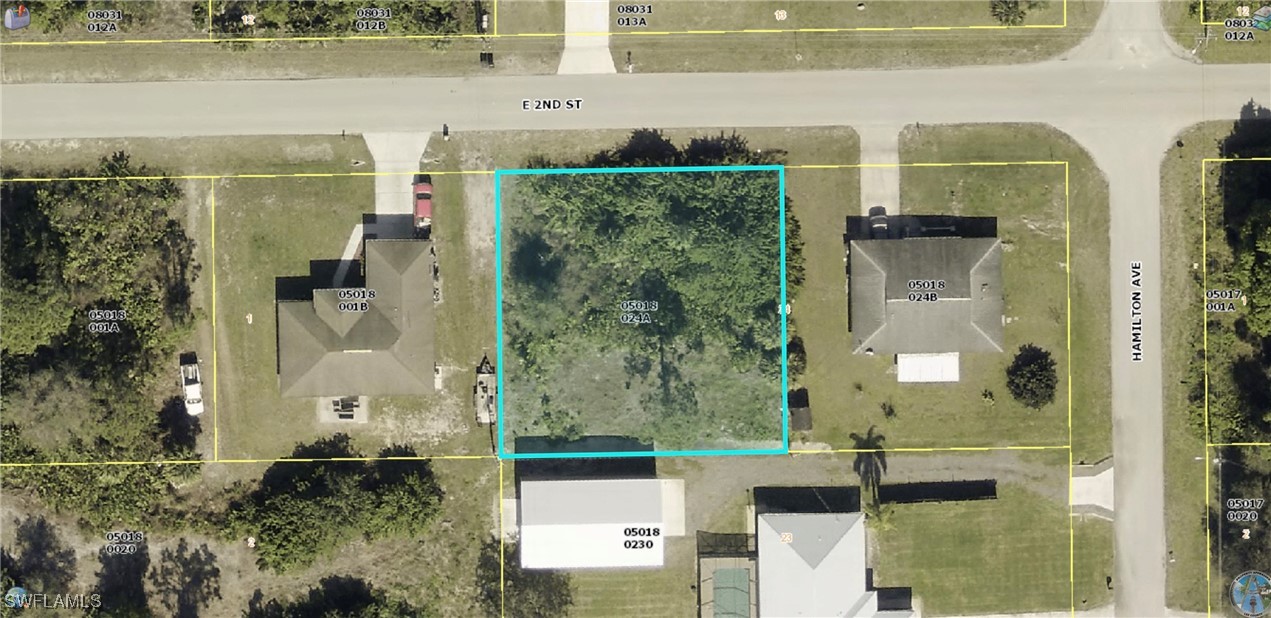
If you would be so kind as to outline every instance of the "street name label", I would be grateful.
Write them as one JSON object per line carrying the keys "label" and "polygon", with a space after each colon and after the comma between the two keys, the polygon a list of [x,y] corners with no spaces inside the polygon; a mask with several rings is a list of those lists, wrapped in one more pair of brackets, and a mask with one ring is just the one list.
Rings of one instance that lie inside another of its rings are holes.
{"label": "street name label", "polygon": [[522,109],[525,111],[551,111],[564,109],[567,110],[576,110],[581,109],[583,98],[576,98],[572,99],[522,99]]}
{"label": "street name label", "polygon": [[1130,261],[1131,302],[1131,319],[1130,324],[1131,346],[1130,344],[1132,362],[1143,362],[1143,326],[1142,309],[1143,305],[1142,294],[1142,263],[1138,261]]}

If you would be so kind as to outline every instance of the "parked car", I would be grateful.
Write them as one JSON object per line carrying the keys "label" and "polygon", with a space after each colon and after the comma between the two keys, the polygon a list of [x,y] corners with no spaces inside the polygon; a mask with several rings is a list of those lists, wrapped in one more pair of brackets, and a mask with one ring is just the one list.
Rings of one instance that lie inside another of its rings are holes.
{"label": "parked car", "polygon": [[870,228],[870,235],[872,239],[888,238],[888,216],[885,207],[879,205],[870,208],[868,212],[868,217]]}
{"label": "parked car", "polygon": [[184,401],[187,414],[194,416],[202,414],[204,410],[203,400],[201,393],[201,378],[198,364],[196,360],[191,362],[184,362],[180,366],[180,370]]}
{"label": "parked car", "polygon": [[415,230],[415,236],[422,238],[429,238],[431,231],[432,207],[432,195],[433,189],[430,174],[416,174],[413,179]]}

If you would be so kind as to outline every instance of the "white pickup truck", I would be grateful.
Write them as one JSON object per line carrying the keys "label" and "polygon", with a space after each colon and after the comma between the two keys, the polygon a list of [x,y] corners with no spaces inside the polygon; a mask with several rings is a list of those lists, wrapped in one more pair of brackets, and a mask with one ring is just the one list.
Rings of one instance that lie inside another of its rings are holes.
{"label": "white pickup truck", "polygon": [[181,379],[186,410],[188,415],[195,416],[200,415],[204,410],[201,388],[201,379],[197,361],[180,365]]}

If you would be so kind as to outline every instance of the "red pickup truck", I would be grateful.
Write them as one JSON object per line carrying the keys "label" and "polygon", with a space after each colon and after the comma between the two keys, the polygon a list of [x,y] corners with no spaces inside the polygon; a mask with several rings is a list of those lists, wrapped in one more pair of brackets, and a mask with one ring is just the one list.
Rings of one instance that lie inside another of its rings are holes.
{"label": "red pickup truck", "polygon": [[432,187],[430,174],[416,174],[413,179],[414,207],[414,225],[416,238],[428,238],[431,232],[432,210]]}

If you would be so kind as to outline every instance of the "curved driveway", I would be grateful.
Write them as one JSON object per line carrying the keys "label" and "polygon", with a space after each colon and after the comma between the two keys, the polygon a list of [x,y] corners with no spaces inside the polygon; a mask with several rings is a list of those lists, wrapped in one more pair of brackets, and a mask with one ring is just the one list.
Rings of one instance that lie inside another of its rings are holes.
{"label": "curved driveway", "polygon": [[[1200,65],[1184,60],[1164,35],[1156,2],[1112,0],[1091,37],[1064,57],[1033,65],[916,70],[759,74],[661,74],[285,81],[5,85],[0,93],[0,119],[7,139],[268,134],[320,134],[434,130],[446,123],[455,130],[864,125],[922,123],[1035,122],[1051,124],[1073,136],[1091,153],[1110,185],[1114,449],[1116,465],[1116,613],[1121,616],[1164,616],[1165,553],[1160,340],[1160,160],[1174,135],[1189,125],[1206,120],[1237,118],[1245,102],[1271,103],[1271,65]],[[1129,261],[1143,262],[1145,362],[1133,363],[1129,357]],[[524,98],[584,98],[580,111],[533,112],[521,110]]]}

